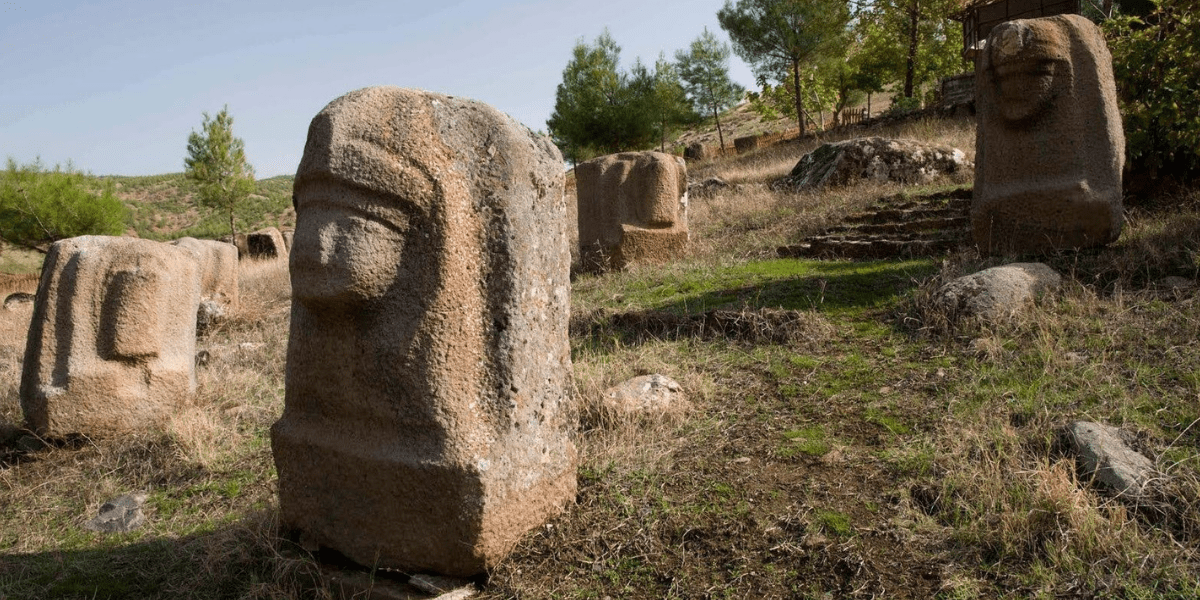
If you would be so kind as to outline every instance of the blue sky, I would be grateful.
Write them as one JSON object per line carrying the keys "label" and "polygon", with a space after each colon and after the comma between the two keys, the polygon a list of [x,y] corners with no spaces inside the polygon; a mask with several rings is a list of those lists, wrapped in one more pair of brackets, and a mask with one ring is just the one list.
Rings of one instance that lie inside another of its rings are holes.
{"label": "blue sky", "polygon": [[[38,157],[48,166],[69,161],[77,168],[97,174],[144,175],[182,171],[187,135],[200,126],[203,112],[216,113],[226,104],[234,118],[234,133],[245,141],[247,156],[260,178],[292,173],[299,161],[309,121],[327,102],[355,88],[385,84],[425,89],[485,101],[535,129],[542,129],[553,108],[555,89],[574,45],[582,36],[591,42],[606,26],[622,49],[622,65],[628,67],[637,56],[651,65],[662,51],[672,58],[706,27],[727,41],[714,16],[725,1],[571,0],[514,2],[466,0],[383,1],[347,0],[340,3],[214,0],[195,4],[168,1],[66,2],[51,0],[0,0],[0,157],[27,163]],[[735,56],[731,58],[731,77],[749,88],[754,83],[750,69]]]}

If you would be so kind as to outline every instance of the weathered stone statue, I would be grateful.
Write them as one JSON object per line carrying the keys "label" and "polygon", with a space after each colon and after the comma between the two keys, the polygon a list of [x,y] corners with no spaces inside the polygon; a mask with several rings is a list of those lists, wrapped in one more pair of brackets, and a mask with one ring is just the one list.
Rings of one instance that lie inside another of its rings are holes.
{"label": "weathered stone statue", "polygon": [[394,87],[359,89],[333,101],[313,119],[295,184],[297,223],[290,260],[293,300],[284,414],[272,429],[272,444],[279,477],[282,521],[308,545],[332,548],[361,564],[463,576],[480,573],[506,555],[521,536],[573,501],[576,487],[575,412],[569,397],[569,260],[562,160],[557,148],[507,116],[480,102]]}
{"label": "weathered stone statue", "polygon": [[190,252],[171,245],[140,239],[85,235],[54,243],[45,259],[26,348],[20,392],[21,404],[28,426],[40,435],[57,436],[73,433],[104,436],[161,425],[195,391],[195,325],[201,287],[199,265]]}
{"label": "weathered stone statue", "polygon": [[1110,55],[1099,28],[1080,15],[1060,16],[1007,22],[992,28],[977,71],[977,109],[978,121],[975,181],[971,220],[975,243],[987,253],[1033,252],[1104,245],[1117,239],[1122,226],[1122,178],[1124,138],[1115,92]]}
{"label": "weathered stone statue", "polygon": [[238,261],[239,251],[233,244],[212,240],[202,240],[185,236],[171,243],[176,246],[191,252],[199,264],[201,279],[201,299],[214,301],[230,308],[237,308],[239,301],[239,278]]}
{"label": "weathered stone statue", "polygon": [[634,261],[665,262],[678,257],[685,251],[689,235],[687,220],[687,174],[684,159],[658,152],[629,152],[599,157],[576,166],[580,252],[585,268],[621,268]]}

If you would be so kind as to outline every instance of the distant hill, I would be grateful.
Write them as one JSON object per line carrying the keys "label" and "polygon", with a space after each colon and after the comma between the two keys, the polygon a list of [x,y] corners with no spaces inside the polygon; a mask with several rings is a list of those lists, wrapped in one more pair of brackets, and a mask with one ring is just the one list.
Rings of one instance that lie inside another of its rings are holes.
{"label": "distant hill", "polygon": [[[160,175],[136,177],[122,176],[108,176],[96,177],[98,187],[105,179],[114,182],[114,192],[130,210],[127,234],[155,240],[168,240],[186,236],[205,238],[218,238],[228,234],[228,217],[221,212],[196,206],[194,185],[181,173]],[[293,176],[278,176],[257,181],[257,191],[235,210],[235,223],[240,233],[270,226],[281,227],[294,227],[295,215],[291,202]]]}

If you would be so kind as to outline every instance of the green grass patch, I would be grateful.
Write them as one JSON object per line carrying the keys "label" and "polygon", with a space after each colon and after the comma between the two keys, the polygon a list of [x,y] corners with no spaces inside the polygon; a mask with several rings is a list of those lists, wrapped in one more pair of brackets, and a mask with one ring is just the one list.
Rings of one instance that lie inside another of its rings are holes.
{"label": "green grass patch", "polygon": [[786,441],[778,448],[778,453],[784,457],[791,457],[800,454],[817,457],[827,454],[833,448],[826,438],[825,429],[819,426],[812,426],[805,428],[786,431],[783,435]]}

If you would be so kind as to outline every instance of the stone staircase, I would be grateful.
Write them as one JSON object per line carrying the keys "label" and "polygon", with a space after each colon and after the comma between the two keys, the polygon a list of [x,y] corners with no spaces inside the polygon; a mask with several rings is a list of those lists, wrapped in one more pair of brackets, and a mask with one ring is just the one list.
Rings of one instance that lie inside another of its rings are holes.
{"label": "stone staircase", "polygon": [[939,255],[947,253],[969,242],[970,236],[969,214],[972,191],[970,187],[920,196],[893,196],[882,199],[870,210],[847,217],[841,225],[829,229],[822,234],[811,237],[798,244],[780,247],[777,252],[782,257],[874,259]]}

